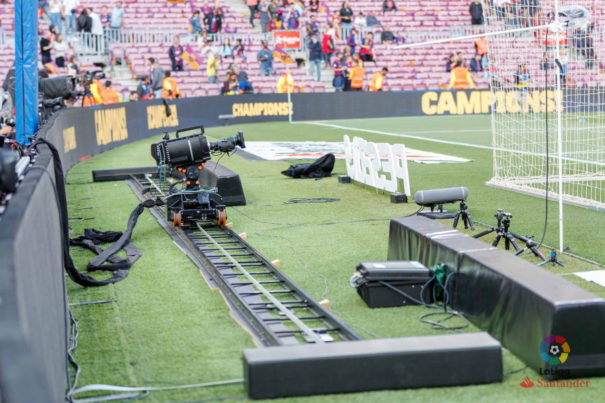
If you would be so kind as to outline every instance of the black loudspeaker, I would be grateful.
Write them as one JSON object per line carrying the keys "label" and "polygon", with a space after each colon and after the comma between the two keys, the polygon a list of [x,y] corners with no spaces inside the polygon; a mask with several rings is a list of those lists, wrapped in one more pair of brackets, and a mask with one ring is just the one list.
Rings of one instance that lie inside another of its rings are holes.
{"label": "black loudspeaker", "polygon": [[432,303],[432,286],[428,283],[432,275],[427,268],[418,262],[410,261],[389,261],[385,262],[362,262],[357,267],[356,286],[358,294],[370,308],[391,307],[410,305],[417,305],[422,302],[427,303]]}
{"label": "black loudspeaker", "polygon": [[410,388],[454,386],[502,382],[502,359],[500,343],[486,333],[466,333],[460,334],[356,341],[247,349],[243,351],[245,384],[250,398],[256,399],[301,396]]}

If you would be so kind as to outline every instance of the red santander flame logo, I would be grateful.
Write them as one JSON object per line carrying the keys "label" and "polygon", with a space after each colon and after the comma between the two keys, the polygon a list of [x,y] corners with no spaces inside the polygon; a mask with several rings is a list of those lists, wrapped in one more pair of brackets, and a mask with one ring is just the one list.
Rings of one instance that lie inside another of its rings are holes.
{"label": "red santander flame logo", "polygon": [[522,382],[520,384],[521,387],[526,388],[530,388],[534,386],[534,384],[528,376],[526,376]]}

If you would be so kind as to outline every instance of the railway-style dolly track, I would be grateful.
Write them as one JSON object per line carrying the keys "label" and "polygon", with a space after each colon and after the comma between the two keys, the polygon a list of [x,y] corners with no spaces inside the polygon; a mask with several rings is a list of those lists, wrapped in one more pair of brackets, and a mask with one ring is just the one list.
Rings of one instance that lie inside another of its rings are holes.
{"label": "railway-style dolly track", "polygon": [[[179,228],[167,222],[163,207],[156,207],[152,212],[169,234],[202,271],[205,276],[220,289],[230,305],[261,344],[267,346],[334,342],[362,339],[358,335],[300,288],[274,265],[231,229],[211,222],[197,221],[184,221]],[[167,182],[159,182],[154,174],[134,175],[127,181],[140,199],[149,198],[164,198],[167,192]]]}

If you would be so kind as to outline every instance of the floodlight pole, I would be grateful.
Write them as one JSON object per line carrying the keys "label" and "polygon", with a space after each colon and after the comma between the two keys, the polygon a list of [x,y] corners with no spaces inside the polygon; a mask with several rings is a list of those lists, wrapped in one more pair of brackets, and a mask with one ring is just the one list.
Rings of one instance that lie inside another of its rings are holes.
{"label": "floodlight pole", "polygon": [[[563,172],[562,159],[563,161],[562,150],[562,99],[561,94],[562,90],[561,85],[562,64],[558,64],[559,73],[556,78],[556,97],[558,110],[557,113],[557,126],[558,170],[559,215],[559,250],[562,254],[564,250],[564,231],[563,208]],[[557,53],[555,57],[558,59],[560,56],[560,29],[555,30],[555,38],[556,42],[555,47]],[[559,4],[558,0],[555,0],[555,26],[560,28],[559,21]]]}

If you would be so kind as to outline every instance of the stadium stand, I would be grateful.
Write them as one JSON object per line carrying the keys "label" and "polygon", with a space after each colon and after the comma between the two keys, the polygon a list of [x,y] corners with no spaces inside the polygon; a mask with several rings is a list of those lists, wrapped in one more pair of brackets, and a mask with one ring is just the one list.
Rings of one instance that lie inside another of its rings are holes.
{"label": "stadium stand", "polygon": [[[155,57],[166,70],[170,65],[168,51],[173,36],[179,36],[183,45],[191,45],[192,49],[199,52],[198,37],[190,34],[189,23],[193,10],[208,7],[209,2],[200,0],[183,3],[169,3],[165,0],[132,0],[124,2],[124,28],[119,39],[113,41],[103,48],[102,56],[107,64],[119,64],[105,70],[108,77],[114,81],[114,87],[125,96],[136,87],[135,76],[149,74],[147,58]],[[361,32],[374,32],[377,38],[384,27],[390,26],[392,31],[406,38],[407,43],[474,33],[477,28],[470,25],[469,4],[467,0],[419,0],[415,1],[396,2],[399,10],[383,13],[381,1],[349,1],[354,16],[375,14],[381,25],[365,28]],[[446,89],[451,75],[445,71],[446,58],[451,53],[462,52],[467,63],[474,55],[474,45],[472,39],[437,45],[395,50],[394,44],[375,44],[374,53],[377,63],[365,62],[366,82],[376,72],[386,66],[390,70],[383,89],[393,91],[439,89]],[[256,56],[261,47],[260,41],[264,38],[272,39],[271,34],[261,34],[258,27],[250,27],[244,0],[223,0],[218,2],[223,10],[224,19],[222,33],[217,36],[219,44],[223,38],[230,38],[233,45],[236,39],[242,39],[245,49],[245,59],[236,61],[240,68],[247,72],[255,92],[265,93],[276,92],[276,83],[279,76],[284,73],[286,65],[274,59],[274,76],[262,78]],[[196,71],[185,63],[184,71],[172,73],[185,96],[218,95],[231,60],[225,60],[220,64],[218,84],[210,84],[206,75],[206,59],[204,55]],[[318,92],[333,91],[331,69],[323,66],[321,83],[309,74],[304,38],[300,49],[290,54],[298,60],[296,65],[290,64],[297,92]],[[13,47],[11,41],[14,13],[14,0],[0,4],[0,23],[2,28],[0,74],[5,75],[12,62]],[[299,25],[302,33],[311,14],[315,14],[321,36],[328,28],[328,22],[335,22],[343,2],[331,0],[322,2],[319,12],[315,13],[305,10],[300,17]],[[539,66],[541,55],[536,51],[536,38],[524,37],[506,51],[517,57],[522,53],[529,65]],[[71,38],[69,55],[76,54],[84,67],[94,61],[99,52],[92,51],[75,38]],[[571,68],[576,79],[567,85],[585,86],[590,70],[575,64]],[[477,88],[489,88],[488,74],[482,72],[471,74]],[[101,0],[93,4],[98,14],[104,5],[110,10],[117,1]],[[336,37],[334,43],[336,50],[343,50],[347,39]],[[40,33],[48,29],[48,18],[40,17]],[[540,80],[543,76],[543,71],[531,71],[533,79]],[[600,18],[605,17],[603,9],[594,10]],[[500,75],[510,77],[514,72],[502,71]],[[603,49],[595,49],[598,56],[603,53]],[[579,1],[590,7],[589,1]]]}

